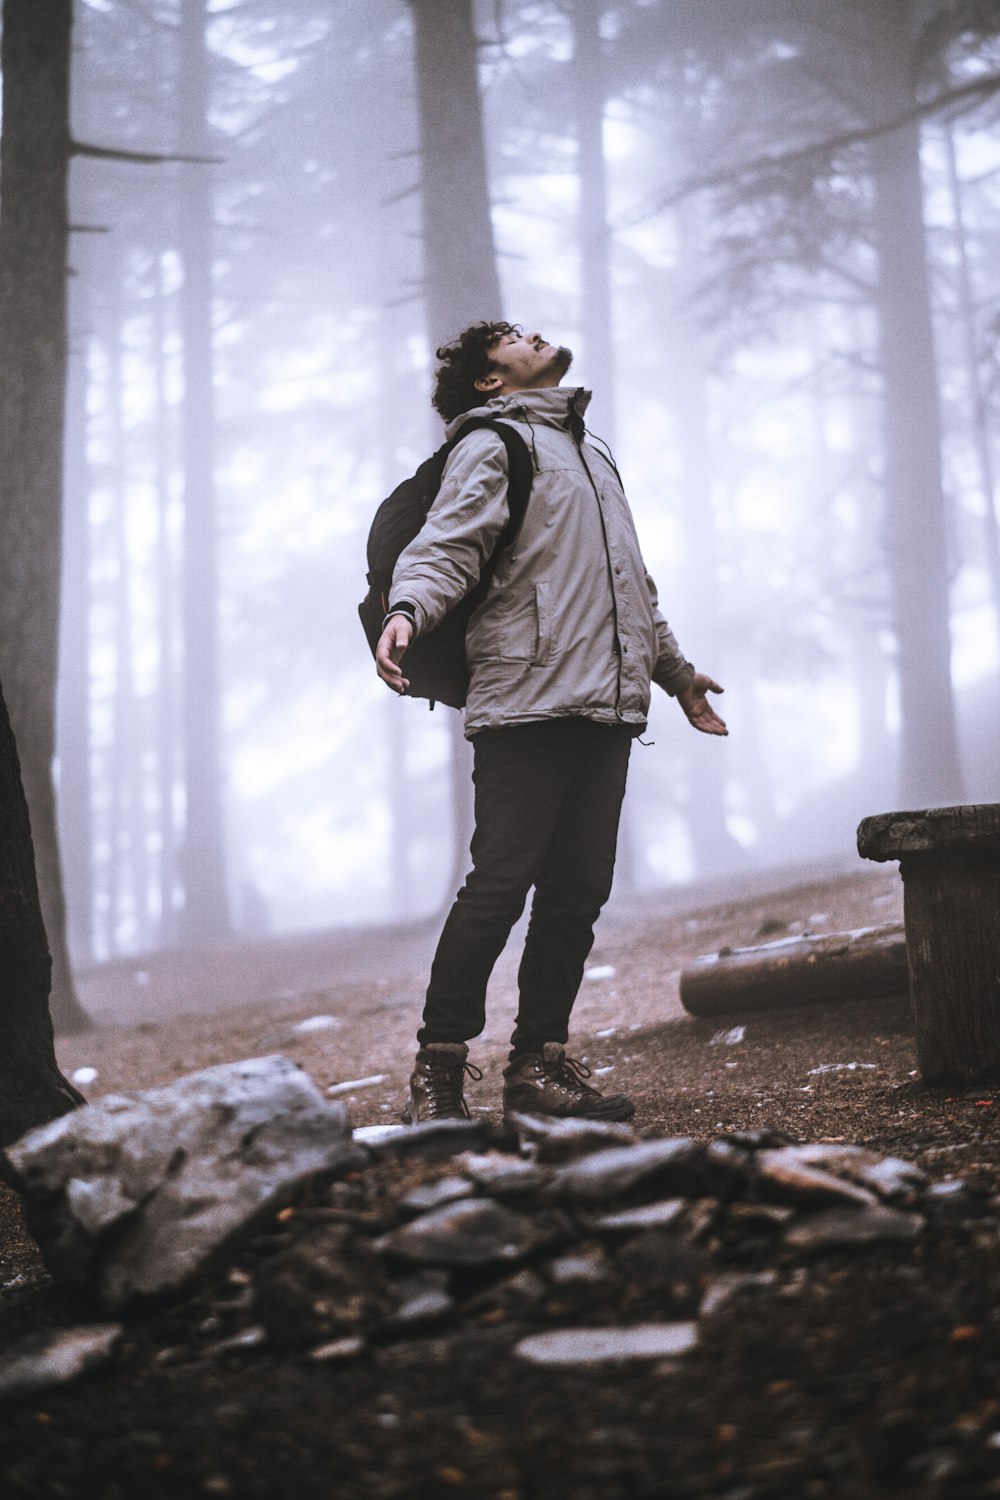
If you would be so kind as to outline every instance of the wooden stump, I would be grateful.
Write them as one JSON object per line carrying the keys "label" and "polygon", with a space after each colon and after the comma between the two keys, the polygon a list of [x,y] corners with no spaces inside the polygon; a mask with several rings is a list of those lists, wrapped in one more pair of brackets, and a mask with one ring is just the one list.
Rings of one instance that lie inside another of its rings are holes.
{"label": "wooden stump", "polygon": [[1000,803],[891,813],[866,818],[858,828],[858,850],[863,857],[881,862],[898,859],[903,880],[907,960],[920,1070],[928,1082],[972,1082],[1000,1074]]}
{"label": "wooden stump", "polygon": [[898,924],[819,935],[804,934],[753,947],[731,949],[698,958],[680,974],[680,998],[686,1010],[697,1016],[720,1016],[776,1007],[873,998],[907,992],[907,963],[903,927]]}

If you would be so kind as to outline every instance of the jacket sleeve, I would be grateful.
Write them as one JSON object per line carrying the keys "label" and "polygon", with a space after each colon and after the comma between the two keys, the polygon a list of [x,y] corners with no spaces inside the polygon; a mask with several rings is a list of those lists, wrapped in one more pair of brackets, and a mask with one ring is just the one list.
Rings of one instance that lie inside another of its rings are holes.
{"label": "jacket sleeve", "polygon": [[659,609],[657,589],[647,570],[645,576],[651,605],[658,645],[658,655],[651,679],[670,696],[674,696],[688,685],[694,676],[694,666],[685,660],[670,626]]}
{"label": "jacket sleeve", "polygon": [[417,634],[433,628],[478,582],[482,565],[491,555],[509,515],[507,452],[502,440],[487,429],[479,429],[464,437],[448,457],[440,487],[423,528],[399,556],[393,576],[391,601],[411,604]]}

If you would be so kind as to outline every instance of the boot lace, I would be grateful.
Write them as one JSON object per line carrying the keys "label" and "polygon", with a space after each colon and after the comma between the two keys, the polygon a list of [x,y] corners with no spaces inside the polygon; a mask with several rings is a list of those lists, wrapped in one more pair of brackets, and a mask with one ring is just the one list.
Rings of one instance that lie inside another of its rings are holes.
{"label": "boot lace", "polygon": [[579,1060],[564,1055],[558,1062],[547,1064],[544,1070],[552,1079],[581,1094],[597,1095],[598,1091],[584,1081],[592,1076],[591,1070]]}
{"label": "boot lace", "polygon": [[431,1116],[447,1115],[459,1111],[464,1118],[472,1118],[464,1097],[463,1087],[465,1075],[474,1081],[480,1081],[484,1075],[480,1069],[467,1061],[463,1064],[435,1056],[428,1064],[425,1079],[426,1091],[429,1099]]}

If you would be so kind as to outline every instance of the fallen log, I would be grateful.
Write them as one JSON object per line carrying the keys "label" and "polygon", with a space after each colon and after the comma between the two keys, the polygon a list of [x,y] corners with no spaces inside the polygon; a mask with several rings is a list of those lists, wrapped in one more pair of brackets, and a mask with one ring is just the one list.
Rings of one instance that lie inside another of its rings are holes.
{"label": "fallen log", "polygon": [[680,1000],[689,1013],[699,1016],[714,1016],[802,1004],[821,1004],[907,993],[907,966],[904,927],[899,923],[845,932],[817,935],[807,933],[752,947],[729,949],[700,957],[681,972]]}
{"label": "fallen log", "polygon": [[1000,804],[980,804],[881,814],[863,820],[858,829],[858,849],[862,857],[882,862],[898,859],[904,887],[904,917],[910,989],[920,1070],[928,1082],[969,1083],[1000,1074]]}

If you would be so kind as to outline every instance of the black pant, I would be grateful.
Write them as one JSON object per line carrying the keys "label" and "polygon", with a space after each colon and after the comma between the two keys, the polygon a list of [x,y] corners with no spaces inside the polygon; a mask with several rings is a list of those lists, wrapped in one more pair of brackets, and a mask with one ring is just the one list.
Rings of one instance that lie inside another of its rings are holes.
{"label": "black pant", "polygon": [[487,981],[533,884],[535,889],[519,977],[520,1004],[511,1044],[515,1052],[539,1051],[544,1041],[566,1042],[569,1017],[593,941],[593,926],[611,890],[619,821],[633,731],[623,726],[602,725],[582,718],[565,718],[481,731],[474,738],[475,829],[471,845],[473,867],[445,922],[432,967],[419,1043],[467,1041],[484,1030]]}

